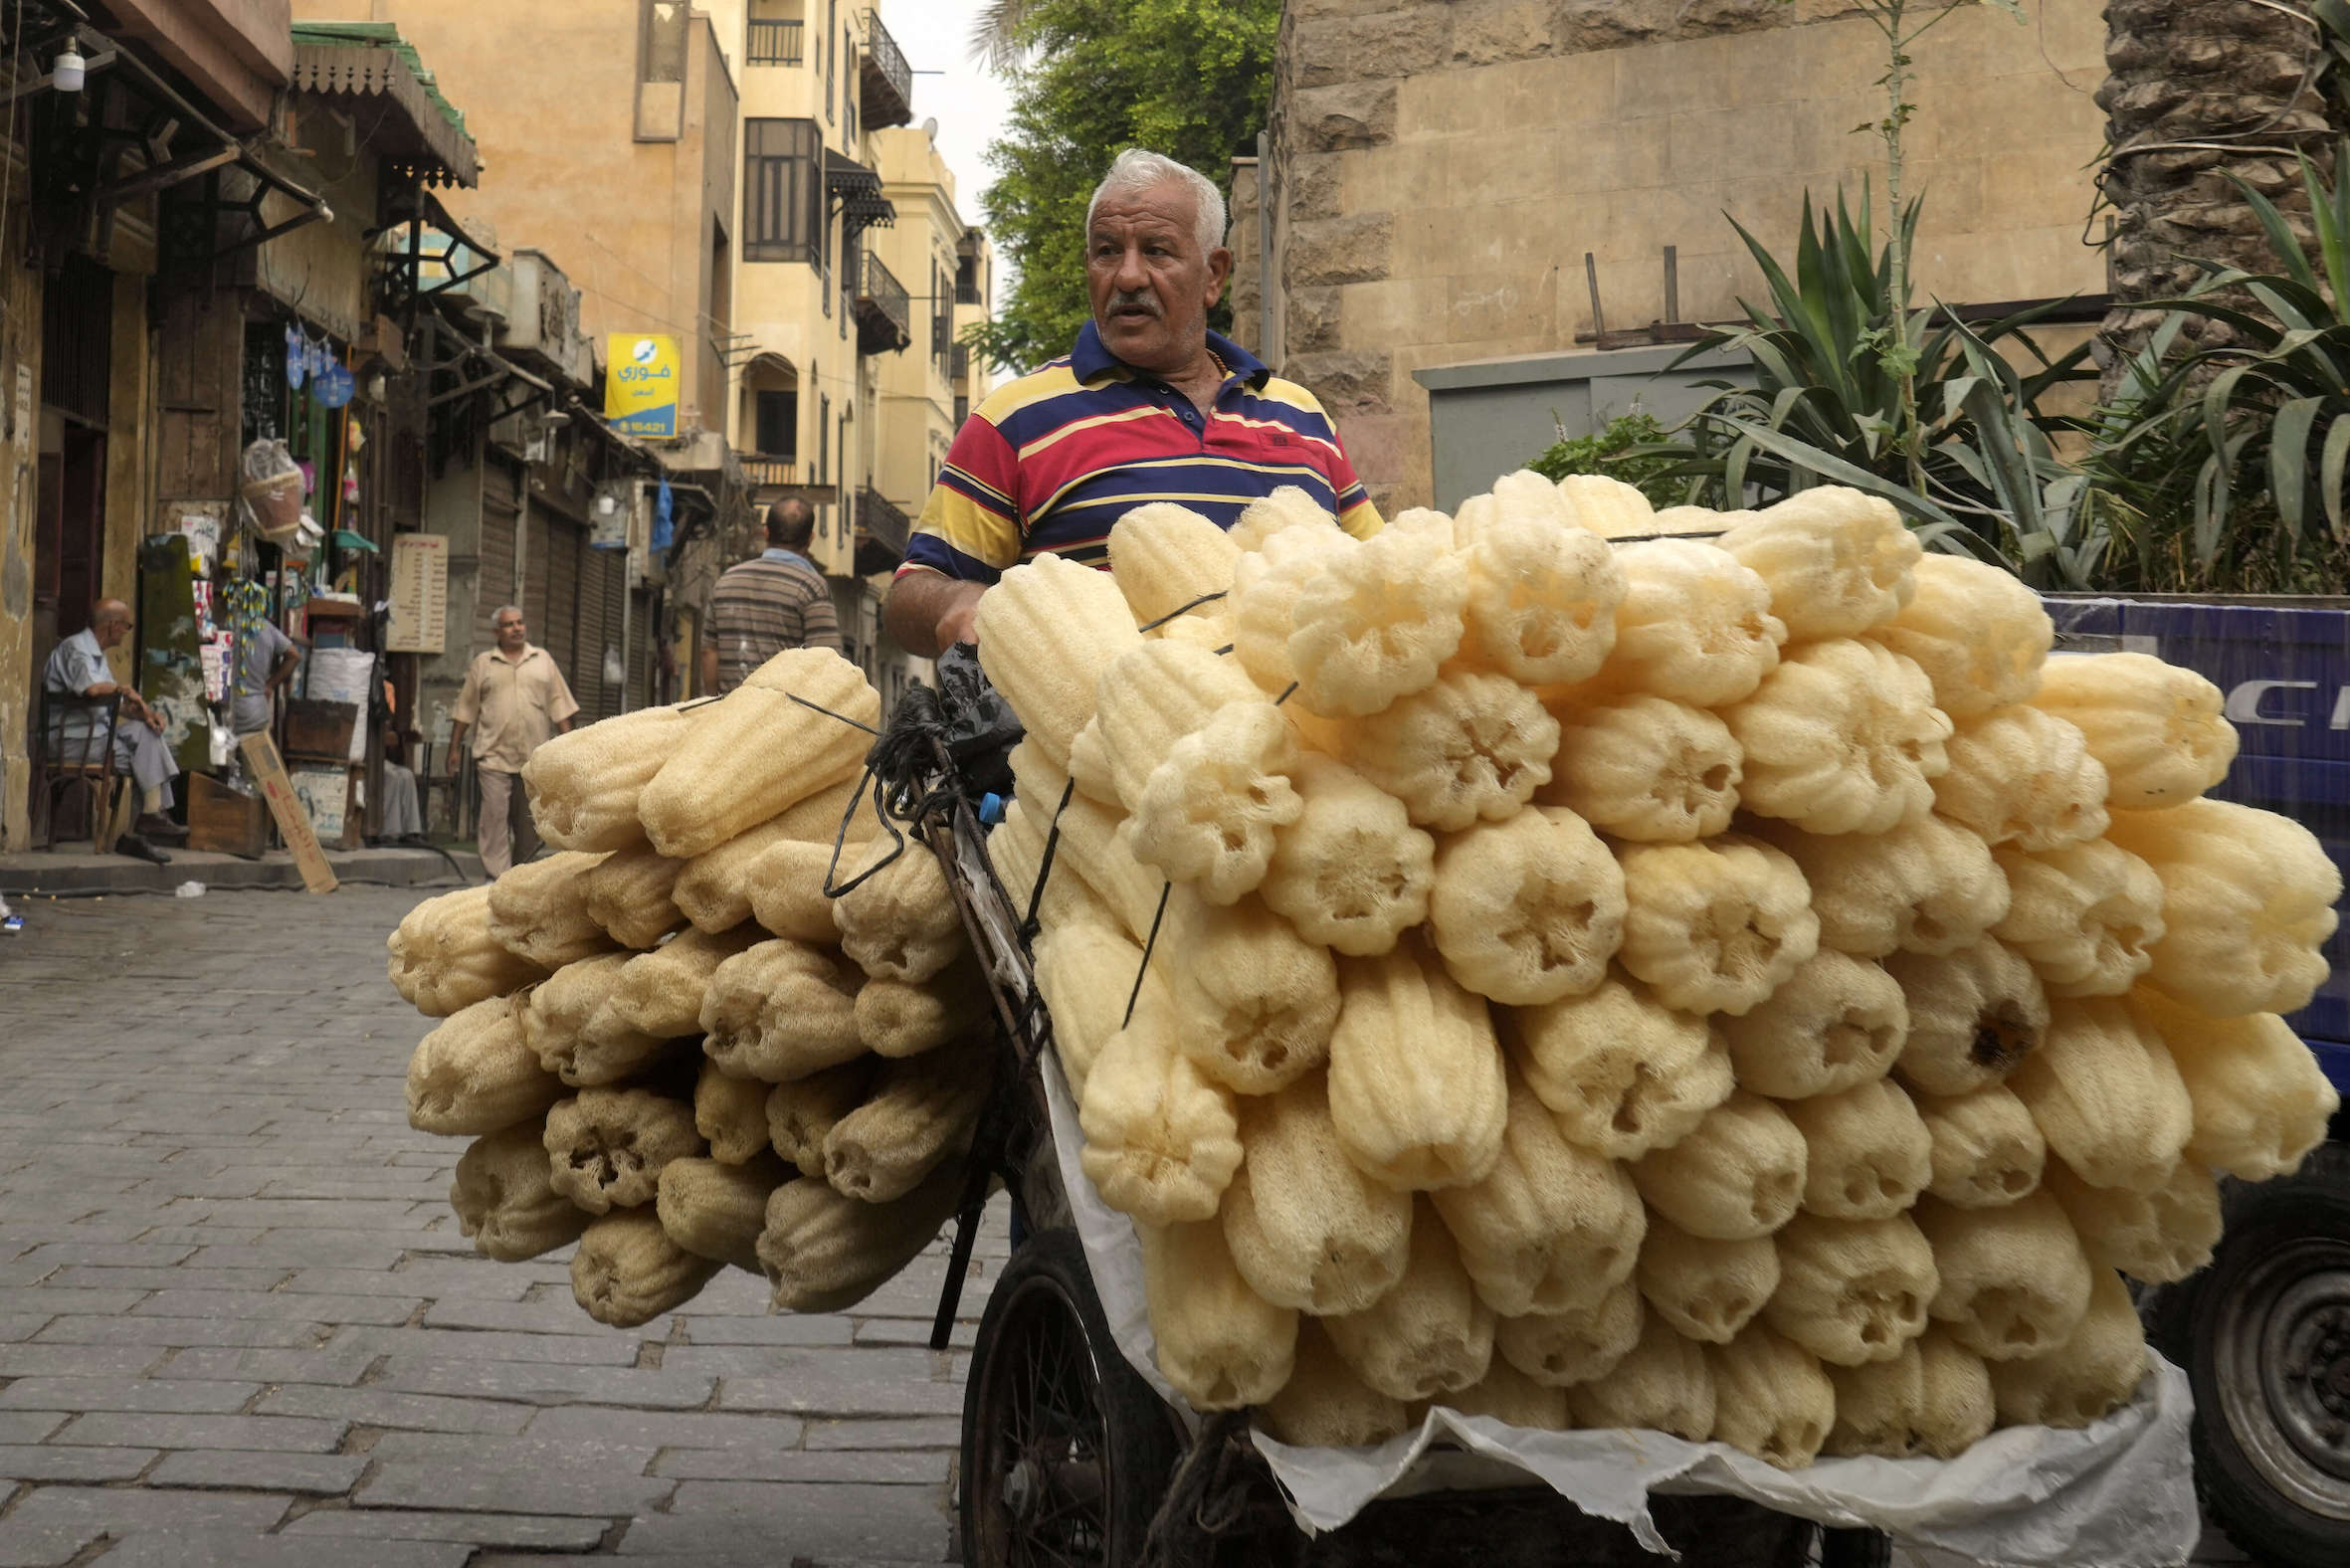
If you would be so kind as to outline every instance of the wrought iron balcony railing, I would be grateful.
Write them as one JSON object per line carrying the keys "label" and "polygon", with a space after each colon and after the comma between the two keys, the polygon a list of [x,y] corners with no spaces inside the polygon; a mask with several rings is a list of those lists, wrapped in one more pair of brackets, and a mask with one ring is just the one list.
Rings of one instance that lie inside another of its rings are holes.
{"label": "wrought iron balcony railing", "polygon": [[871,250],[861,252],[854,301],[860,352],[867,355],[902,351],[911,343],[909,293]]}
{"label": "wrought iron balcony railing", "polygon": [[866,49],[861,65],[860,105],[867,130],[877,130],[909,123],[912,119],[910,98],[911,71],[903,55],[875,10],[866,13],[867,30]]}

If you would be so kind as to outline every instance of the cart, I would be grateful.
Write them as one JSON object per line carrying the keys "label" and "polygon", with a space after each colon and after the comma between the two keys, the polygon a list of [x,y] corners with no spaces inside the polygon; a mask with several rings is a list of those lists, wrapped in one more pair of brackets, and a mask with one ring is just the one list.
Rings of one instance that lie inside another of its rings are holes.
{"label": "cart", "polygon": [[[1309,1538],[1296,1527],[1240,1412],[1214,1416],[1193,1427],[1127,1362],[1112,1335],[1088,1271],[1056,1154],[1043,1072],[1052,1029],[1030,972],[1035,890],[1005,888],[984,852],[990,784],[1009,788],[1002,756],[1019,732],[985,715],[993,700],[973,663],[941,664],[943,693],[919,687],[898,706],[868,767],[882,806],[907,827],[901,851],[937,856],[974,951],[988,974],[999,1052],[998,1079],[977,1131],[931,1346],[946,1349],[982,1209],[999,1184],[1015,1202],[1015,1253],[995,1284],[978,1329],[965,1391],[959,1475],[961,1559],[972,1568],[1368,1568],[1372,1565],[1498,1568],[1657,1562],[1625,1525],[1588,1515],[1543,1486],[1521,1483],[1427,1491],[1373,1503],[1345,1527]],[[1657,1496],[1654,1519],[1688,1567],[1819,1564],[1826,1568],[1870,1568],[1890,1561],[1889,1541],[1874,1531],[1825,1528],[1732,1496]]]}

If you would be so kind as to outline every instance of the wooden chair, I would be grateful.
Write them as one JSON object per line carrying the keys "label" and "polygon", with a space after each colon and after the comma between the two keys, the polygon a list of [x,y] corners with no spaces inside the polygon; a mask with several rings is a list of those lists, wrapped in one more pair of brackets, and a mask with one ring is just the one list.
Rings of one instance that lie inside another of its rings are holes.
{"label": "wooden chair", "polygon": [[[114,745],[121,705],[120,692],[98,698],[43,688],[43,708],[34,729],[33,781],[36,798],[43,801],[46,813],[45,848],[55,849],[59,831],[59,807],[79,788],[86,792],[90,837],[95,852],[108,852],[128,816],[118,803],[117,777],[114,765]],[[71,722],[76,713],[85,716],[87,723]]]}

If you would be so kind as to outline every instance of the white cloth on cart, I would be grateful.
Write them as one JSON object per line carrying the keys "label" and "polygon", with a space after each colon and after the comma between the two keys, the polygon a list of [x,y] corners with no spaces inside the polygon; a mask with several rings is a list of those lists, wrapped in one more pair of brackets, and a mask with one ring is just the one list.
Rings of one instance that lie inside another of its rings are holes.
{"label": "white cloth on cart", "polygon": [[[1445,1488],[1522,1484],[1530,1473],[1589,1514],[1624,1522],[1650,1550],[1669,1552],[1647,1511],[1649,1492],[1732,1494],[1829,1525],[1880,1529],[1910,1549],[1920,1568],[2179,1568],[2192,1554],[2200,1529],[2189,1443],[2192,1400],[2184,1373],[2158,1357],[2132,1404],[2083,1430],[2021,1428],[1997,1432],[1954,1460],[1824,1459],[1805,1470],[1781,1470],[1719,1443],[1691,1444],[1654,1431],[1537,1432],[1433,1408],[1420,1429],[1369,1449],[1298,1448],[1255,1435],[1301,1528],[1335,1529],[1382,1495]],[[1138,1241],[1130,1219],[1108,1208],[1082,1171],[1077,1110],[1056,1059],[1043,1064],[1059,1165],[1106,1321],[1126,1360],[1191,1423],[1197,1420],[1155,1365]]]}

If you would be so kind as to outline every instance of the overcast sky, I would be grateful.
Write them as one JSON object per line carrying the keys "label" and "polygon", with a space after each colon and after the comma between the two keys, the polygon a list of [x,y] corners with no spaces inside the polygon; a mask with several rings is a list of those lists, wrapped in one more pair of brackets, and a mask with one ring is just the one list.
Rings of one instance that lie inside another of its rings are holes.
{"label": "overcast sky", "polygon": [[939,121],[937,143],[957,181],[957,208],[967,223],[984,224],[981,196],[994,177],[981,154],[997,133],[1010,101],[1003,83],[968,60],[967,45],[972,16],[979,7],[970,0],[881,0],[881,18],[916,73],[912,84],[913,123],[934,117]]}

